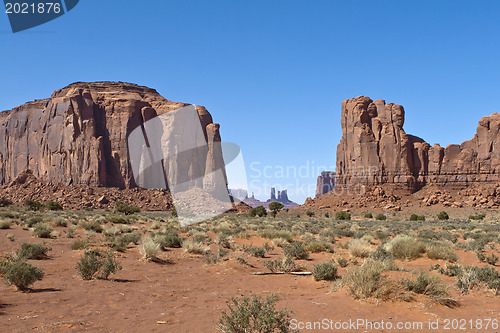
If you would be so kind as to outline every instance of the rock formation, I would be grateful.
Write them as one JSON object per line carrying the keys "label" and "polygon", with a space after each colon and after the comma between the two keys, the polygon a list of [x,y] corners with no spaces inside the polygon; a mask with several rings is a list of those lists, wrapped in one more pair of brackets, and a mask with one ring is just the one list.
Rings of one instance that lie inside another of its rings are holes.
{"label": "rock formation", "polygon": [[[46,183],[67,185],[72,184],[124,188],[132,188],[136,187],[131,167],[127,141],[128,135],[136,128],[151,118],[180,108],[186,104],[169,101],[152,89],[133,84],[117,82],[104,82],[86,83],[78,82],[54,92],[50,98],[27,103],[8,111],[0,112],[0,185],[12,183],[24,170],[31,170],[34,177]],[[223,165],[222,154],[218,151],[212,151],[212,143],[220,142],[219,125],[214,123],[210,114],[204,107],[196,107],[208,147],[205,172],[210,172],[214,167]],[[183,170],[190,173],[188,164]]]}
{"label": "rock formation", "polygon": [[319,177],[318,175],[317,182],[316,192],[315,195],[316,197],[329,192],[335,187],[335,172],[329,171],[323,171]]}
{"label": "rock formation", "polygon": [[[387,184],[406,184],[411,190],[416,190],[427,184],[455,184],[466,185],[472,183],[495,182],[500,180],[500,113],[495,113],[480,120],[475,136],[470,140],[443,148],[437,144],[431,146],[420,138],[406,134],[403,128],[405,112],[401,105],[391,103],[386,104],[384,100],[372,101],[369,97],[360,96],[342,101],[341,117],[342,137],[337,149],[337,159],[335,184],[342,186],[358,184],[370,185]],[[328,183],[330,175],[322,174],[319,185]],[[323,192],[319,188],[318,193]]]}

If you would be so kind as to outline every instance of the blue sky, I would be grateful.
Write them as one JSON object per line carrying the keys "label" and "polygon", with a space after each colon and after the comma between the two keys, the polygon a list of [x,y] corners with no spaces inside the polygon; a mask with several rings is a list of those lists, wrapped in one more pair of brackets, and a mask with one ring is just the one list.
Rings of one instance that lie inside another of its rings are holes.
{"label": "blue sky", "polygon": [[[313,196],[318,166],[334,166],[336,147],[340,139],[340,105],[342,100],[360,95],[402,104],[406,111],[405,131],[421,137],[431,144],[459,143],[473,137],[480,117],[499,111],[500,27],[500,1],[374,1],[298,0],[234,1],[83,0],[71,12],[42,26],[15,34],[10,31],[7,15],[0,13],[0,36],[2,73],[0,81],[0,110],[10,109],[29,100],[48,97],[53,91],[73,82],[107,80],[131,82],[156,88],[167,99],[206,106],[221,127],[222,140],[240,144],[244,155],[249,182],[260,199],[267,199],[270,185],[287,186],[291,199],[301,203],[308,196]],[[302,174],[295,177],[291,168],[301,168]],[[290,172],[288,176],[280,171],[287,168]]]}

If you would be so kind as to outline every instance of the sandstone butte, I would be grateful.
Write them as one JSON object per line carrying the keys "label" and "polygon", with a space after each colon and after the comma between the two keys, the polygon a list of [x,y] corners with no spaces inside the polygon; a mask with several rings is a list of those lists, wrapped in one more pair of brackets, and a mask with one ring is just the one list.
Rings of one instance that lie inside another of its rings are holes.
{"label": "sandstone butte", "polygon": [[495,113],[480,119],[476,133],[472,139],[459,144],[452,144],[444,148],[437,144],[431,146],[421,138],[405,133],[403,128],[405,115],[403,106],[391,103],[387,104],[384,100],[372,100],[364,95],[342,101],[341,116],[342,137],[337,147],[336,173],[325,172],[318,178],[317,195],[325,194],[332,185],[339,186],[395,184],[403,185],[412,191],[416,191],[429,184],[449,185],[465,187],[472,184],[497,183],[500,179],[500,113]]}
{"label": "sandstone butte", "polygon": [[[0,195],[9,195],[16,201],[21,201],[27,198],[39,198],[45,201],[54,197],[80,209],[79,202],[87,200],[85,206],[98,207],[108,204],[110,198],[103,198],[107,192],[100,190],[94,191],[89,189],[111,188],[123,190],[136,189],[129,194],[137,191],[130,163],[127,141],[128,134],[146,121],[158,115],[178,109],[188,104],[169,101],[163,97],[154,89],[123,82],[77,82],[54,92],[50,98],[32,101],[7,111],[0,112],[0,188]],[[212,143],[221,141],[218,124],[214,123],[210,114],[204,107],[196,106],[210,155],[207,159],[207,172],[215,165],[223,165],[221,152],[211,152]],[[70,194],[67,188],[72,186],[85,195],[78,194],[76,202],[68,198]],[[158,191],[143,200],[144,206],[157,199]],[[28,185],[18,186],[29,178],[29,183],[37,183],[23,193],[19,194]],[[170,199],[155,203],[153,208],[158,209]],[[99,196],[101,205],[95,205],[96,196]],[[115,190],[110,196],[121,197]],[[141,194],[136,199],[140,202]]]}

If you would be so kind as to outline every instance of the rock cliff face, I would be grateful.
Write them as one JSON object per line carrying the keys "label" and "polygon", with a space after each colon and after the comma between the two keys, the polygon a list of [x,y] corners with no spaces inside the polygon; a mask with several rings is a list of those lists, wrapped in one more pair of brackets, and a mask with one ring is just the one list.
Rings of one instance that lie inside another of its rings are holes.
{"label": "rock cliff face", "polygon": [[[402,106],[380,100],[372,101],[369,97],[360,96],[342,102],[341,121],[343,135],[337,149],[337,160],[335,181],[337,185],[352,185],[356,184],[375,185],[388,183],[405,184],[415,190],[427,184],[465,184],[481,182],[494,182],[500,180],[500,113],[495,113],[480,120],[476,134],[472,139],[459,145],[450,145],[444,148],[436,144],[431,146],[420,138],[406,134],[403,128],[405,112]],[[322,179],[323,184],[328,181]]]}
{"label": "rock cliff face", "polygon": [[323,171],[319,177],[318,175],[317,182],[316,192],[315,195],[316,197],[329,192],[335,187],[335,174],[337,173],[330,171]]}
{"label": "rock cliff face", "polygon": [[[155,116],[178,109],[188,104],[172,102],[162,97],[153,89],[132,84],[118,82],[96,82],[94,83],[75,83],[54,92],[50,98],[27,103],[8,111],[0,112],[0,185],[10,183],[25,170],[31,170],[33,175],[39,180],[49,184],[81,184],[95,186],[126,188],[136,187],[130,164],[127,138],[131,131]],[[220,142],[219,125],[214,123],[211,116],[204,107],[196,107],[209,149],[206,171],[212,170],[214,165],[224,165],[220,151],[212,151],[211,143]],[[186,166],[187,173],[190,166]]]}

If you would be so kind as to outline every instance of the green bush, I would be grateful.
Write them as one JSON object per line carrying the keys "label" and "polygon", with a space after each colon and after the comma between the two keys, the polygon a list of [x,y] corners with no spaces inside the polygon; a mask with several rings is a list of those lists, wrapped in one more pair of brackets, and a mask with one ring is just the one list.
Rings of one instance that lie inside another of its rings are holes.
{"label": "green bush", "polygon": [[307,251],[312,253],[327,252],[333,253],[334,249],[332,245],[328,242],[319,240],[310,240],[305,243],[304,248]]}
{"label": "green bush", "polygon": [[28,287],[37,281],[42,279],[44,275],[43,270],[24,261],[20,260],[16,260],[7,264],[4,268],[5,279],[11,284],[15,285],[20,291],[24,291],[28,289]]}
{"label": "green bush", "polygon": [[301,260],[306,260],[310,257],[309,256],[308,252],[304,249],[304,243],[299,241],[297,241],[283,247],[283,252],[285,256],[290,257],[294,259]]}
{"label": "green bush", "polygon": [[267,216],[267,212],[265,208],[262,206],[257,206],[259,207],[252,208],[249,213],[251,217],[257,217],[255,216],[262,217]]}
{"label": "green bush", "polygon": [[313,271],[312,271],[314,279],[317,281],[324,280],[329,281],[333,280],[337,278],[337,267],[335,267],[332,263],[328,262],[322,262],[324,263],[319,263],[313,266]]}
{"label": "green bush", "polygon": [[425,221],[425,216],[421,215],[413,214],[410,217],[410,221]]}
{"label": "green bush", "polygon": [[309,210],[307,210],[306,213],[307,216],[310,217],[314,216],[315,214],[313,211]]}
{"label": "green bush", "polygon": [[336,215],[336,219],[339,220],[350,220],[351,218],[351,214],[341,211],[343,212],[337,212]]}
{"label": "green bush", "polygon": [[24,203],[24,204],[26,208],[31,210],[36,211],[42,210],[43,206],[43,204],[38,201],[34,200],[26,200]]}
{"label": "green bush", "polygon": [[425,221],[426,219],[424,215],[419,215],[417,218],[418,221]]}
{"label": "green bush", "polygon": [[78,227],[80,227],[88,231],[94,231],[97,233],[101,233],[103,232],[103,228],[98,222],[94,220],[89,220],[91,221],[81,221],[78,223]]}
{"label": "green bush", "polygon": [[386,215],[382,213],[378,213],[375,217],[376,220],[386,220]]}
{"label": "green bush", "polygon": [[41,222],[36,224],[33,233],[34,231],[35,236],[39,237],[40,238],[50,238],[51,233],[53,230],[51,226],[46,223]]}
{"label": "green bush", "polygon": [[414,281],[410,280],[406,280],[405,284],[407,289],[418,294],[423,294],[429,296],[433,300],[438,303],[452,308],[458,306],[458,302],[452,298],[447,289],[447,286],[436,276],[430,276],[426,274],[422,273]]}
{"label": "green bush", "polygon": [[368,219],[374,218],[373,217],[372,213],[367,213],[363,216]]}
{"label": "green bush", "polygon": [[43,259],[47,257],[47,253],[52,249],[49,247],[47,247],[42,244],[23,243],[20,248],[17,252],[17,257],[21,259]]}
{"label": "green bush", "polygon": [[140,208],[132,205],[128,205],[122,202],[118,201],[117,201],[115,205],[115,208],[116,212],[124,213],[126,215],[131,215],[135,213],[139,213],[140,212]]}
{"label": "green bush", "polygon": [[34,216],[30,218],[25,222],[28,227],[32,227],[38,223],[43,221],[42,217],[40,216]]}
{"label": "green bush", "polygon": [[349,262],[347,259],[339,257],[336,261],[337,261],[337,264],[341,267],[347,267]]}
{"label": "green bush", "polygon": [[229,312],[223,311],[217,326],[218,331],[226,333],[252,333],[250,332],[273,333],[278,332],[282,333],[293,332],[290,327],[291,316],[289,311],[285,309],[278,310],[274,307],[278,300],[277,296],[271,295],[264,298],[260,296],[244,296],[237,298],[233,296],[227,304]]}
{"label": "green bush", "polygon": [[470,215],[469,218],[471,220],[482,220],[484,219],[486,215],[484,214],[480,214],[476,215]]}
{"label": "green bush", "polygon": [[54,201],[49,201],[46,205],[47,209],[55,211],[58,211],[63,210],[63,206],[59,203]]}
{"label": "green bush", "polygon": [[95,249],[93,250],[89,250],[84,252],[80,259],[77,263],[76,268],[83,280],[90,280],[96,277],[104,279],[107,279],[111,273],[115,273],[121,269],[121,265],[116,260],[111,251],[105,254],[101,253],[101,251]]}
{"label": "green bush", "polygon": [[437,216],[439,220],[447,220],[449,219],[449,215],[444,211],[442,211],[437,215],[439,216]]}
{"label": "green bush", "polygon": [[250,255],[255,256],[253,257],[264,258],[265,256],[266,251],[264,248],[260,247],[249,247],[247,251]]}

